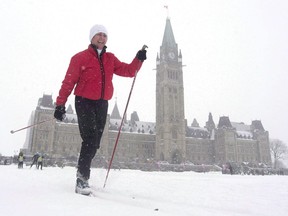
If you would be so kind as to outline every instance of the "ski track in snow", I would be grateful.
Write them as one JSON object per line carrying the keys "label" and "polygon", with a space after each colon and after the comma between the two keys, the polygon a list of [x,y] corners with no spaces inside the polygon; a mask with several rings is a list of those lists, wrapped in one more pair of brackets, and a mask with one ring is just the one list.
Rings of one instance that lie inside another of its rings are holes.
{"label": "ski track in snow", "polygon": [[0,214],[4,216],[23,215],[60,216],[97,215],[138,216],[157,215],[161,216],[188,215],[220,216],[230,215],[241,216],[252,215],[267,216],[273,215],[282,216],[287,215],[288,209],[288,176],[259,176],[223,175],[219,173],[206,173],[184,172],[180,173],[170,172],[144,172],[136,170],[111,170],[105,188],[103,186],[107,171],[103,169],[92,169],[91,173],[90,184],[93,190],[93,197],[81,195],[74,193],[76,169],[72,167],[57,168],[45,167],[41,171],[34,168],[25,167],[21,171],[14,165],[0,166],[1,177]]}

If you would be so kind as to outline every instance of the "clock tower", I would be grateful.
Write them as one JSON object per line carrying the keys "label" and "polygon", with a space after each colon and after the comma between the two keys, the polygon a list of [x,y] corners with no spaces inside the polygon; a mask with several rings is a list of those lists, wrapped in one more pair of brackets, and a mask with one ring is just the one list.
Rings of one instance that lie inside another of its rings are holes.
{"label": "clock tower", "polygon": [[156,65],[157,63],[156,71],[156,152],[155,159],[162,161],[167,161],[173,164],[178,164],[185,160],[186,149],[185,138],[185,127],[184,104],[184,91],[183,82],[182,59],[181,51],[178,52],[178,46],[175,41],[170,20],[171,19],[167,18],[162,44],[160,48],[160,53],[157,54]]}

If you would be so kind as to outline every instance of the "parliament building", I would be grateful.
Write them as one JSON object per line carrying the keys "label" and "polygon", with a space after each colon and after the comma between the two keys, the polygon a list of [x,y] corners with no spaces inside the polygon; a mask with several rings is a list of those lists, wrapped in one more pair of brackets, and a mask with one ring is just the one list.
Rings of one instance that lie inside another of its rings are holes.
{"label": "parliament building", "polygon": [[[137,112],[131,113],[130,118],[125,115],[114,159],[115,163],[151,163],[151,161],[163,161],[173,164],[191,163],[196,164],[216,164],[220,165],[228,162],[239,163],[260,163],[271,165],[271,159],[269,145],[269,133],[264,128],[260,120],[255,120],[248,124],[231,121],[228,116],[223,116],[215,123],[211,113],[207,113],[207,121],[204,127],[200,127],[195,118],[189,126],[185,118],[184,107],[184,95],[182,55],[175,40],[170,20],[167,17],[162,44],[156,58],[156,122],[146,122],[139,119]],[[31,154],[38,152],[44,153],[53,158],[67,158],[77,161],[82,141],[79,132],[76,115],[71,105],[67,109],[66,117],[63,122],[52,120],[28,129],[24,149]],[[96,155],[96,159],[106,161],[110,159],[122,120],[116,101],[112,113],[107,115],[107,121],[101,142],[101,146]],[[36,108],[32,113],[30,119],[31,124],[53,118],[55,105],[51,95],[44,95],[39,100]]]}

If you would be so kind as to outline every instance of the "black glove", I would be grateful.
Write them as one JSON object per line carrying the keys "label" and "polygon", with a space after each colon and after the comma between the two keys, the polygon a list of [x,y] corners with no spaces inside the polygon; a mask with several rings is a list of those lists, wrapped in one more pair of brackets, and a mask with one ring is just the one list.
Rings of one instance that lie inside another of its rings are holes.
{"label": "black glove", "polygon": [[65,112],[66,114],[65,107],[66,106],[60,105],[58,106],[56,106],[54,114],[54,116],[57,120],[62,121],[65,117]]}
{"label": "black glove", "polygon": [[144,62],[142,61],[146,60],[146,50],[139,50],[137,53],[136,57],[141,61]]}

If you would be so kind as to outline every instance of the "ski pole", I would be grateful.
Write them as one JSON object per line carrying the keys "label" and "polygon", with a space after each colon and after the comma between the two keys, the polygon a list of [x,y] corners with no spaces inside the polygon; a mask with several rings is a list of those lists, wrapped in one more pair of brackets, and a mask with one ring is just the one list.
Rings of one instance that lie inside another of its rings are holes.
{"label": "ski pole", "polygon": [[30,128],[43,123],[54,120],[55,119],[53,116],[53,118],[41,121],[42,122],[38,122],[34,124],[28,126],[15,130],[11,130],[10,133],[13,134],[19,131]]}
{"label": "ski pole", "polygon": [[[118,143],[121,132],[121,130],[124,120],[124,116],[125,118],[128,106],[131,96],[133,90],[137,75],[138,71],[136,71],[132,84],[129,95],[127,101],[123,116],[122,117],[121,123],[118,130],[117,138],[116,138],[113,150],[109,164],[105,180],[103,188],[105,188],[108,177],[112,164],[116,150]],[[142,49],[140,50],[144,50],[149,47],[147,45],[143,45]]]}

